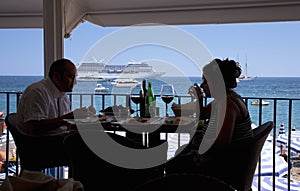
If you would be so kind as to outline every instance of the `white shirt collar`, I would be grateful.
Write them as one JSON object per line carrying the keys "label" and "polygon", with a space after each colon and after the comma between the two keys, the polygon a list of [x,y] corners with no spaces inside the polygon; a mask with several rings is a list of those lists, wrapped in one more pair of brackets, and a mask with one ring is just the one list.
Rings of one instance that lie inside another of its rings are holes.
{"label": "white shirt collar", "polygon": [[55,85],[50,78],[48,78],[47,76],[46,81],[50,90],[53,94],[54,98],[59,98],[65,96],[65,92],[60,92],[56,86]]}

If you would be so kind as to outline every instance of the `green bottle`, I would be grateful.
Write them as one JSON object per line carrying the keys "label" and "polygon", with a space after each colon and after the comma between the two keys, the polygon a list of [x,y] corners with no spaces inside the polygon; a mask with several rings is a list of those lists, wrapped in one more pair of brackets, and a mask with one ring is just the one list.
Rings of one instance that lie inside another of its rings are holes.
{"label": "green bottle", "polygon": [[142,86],[144,94],[143,95],[143,99],[141,100],[140,107],[140,116],[144,118],[145,116],[146,118],[146,108],[145,110],[146,104],[146,95],[147,91],[146,86],[146,80],[143,80],[142,82]]}
{"label": "green bottle", "polygon": [[155,102],[154,93],[152,87],[152,82],[148,82],[148,87],[146,95],[146,106],[145,111],[146,109],[145,116],[146,117],[150,118],[151,116],[154,117],[155,115]]}

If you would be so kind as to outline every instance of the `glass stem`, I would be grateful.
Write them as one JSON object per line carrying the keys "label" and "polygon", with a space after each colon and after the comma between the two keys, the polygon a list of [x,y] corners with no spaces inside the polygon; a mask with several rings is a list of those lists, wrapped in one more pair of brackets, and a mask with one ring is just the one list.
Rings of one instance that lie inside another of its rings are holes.
{"label": "glass stem", "polygon": [[170,117],[168,115],[168,104],[166,102],[166,117]]}

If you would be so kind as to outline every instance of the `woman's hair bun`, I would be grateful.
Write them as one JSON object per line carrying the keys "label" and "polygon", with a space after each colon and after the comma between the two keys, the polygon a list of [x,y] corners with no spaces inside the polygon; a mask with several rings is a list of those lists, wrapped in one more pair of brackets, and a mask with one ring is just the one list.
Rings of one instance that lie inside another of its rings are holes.
{"label": "woman's hair bun", "polygon": [[240,77],[242,70],[238,62],[232,61],[236,63],[235,64],[234,74],[233,74],[235,78],[236,78]]}
{"label": "woman's hair bun", "polygon": [[229,88],[233,88],[237,86],[236,79],[240,77],[242,71],[240,66],[239,63],[233,60],[230,60],[227,58],[223,60],[217,59],[214,60],[218,63],[218,64],[223,76],[225,83],[228,89]]}

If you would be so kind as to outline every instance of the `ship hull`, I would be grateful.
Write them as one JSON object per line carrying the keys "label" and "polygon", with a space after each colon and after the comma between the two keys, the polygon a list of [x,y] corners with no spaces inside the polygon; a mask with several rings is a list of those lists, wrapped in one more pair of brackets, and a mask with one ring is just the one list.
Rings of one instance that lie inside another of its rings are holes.
{"label": "ship hull", "polygon": [[89,62],[91,63],[83,63],[77,68],[78,74],[77,81],[107,81],[111,79],[122,78],[142,79],[146,79],[157,78],[165,74],[165,72],[158,72],[151,66],[144,62],[131,62],[126,65],[106,65],[103,63],[95,63]]}
{"label": "ship hull", "polygon": [[132,74],[126,73],[118,73],[114,74],[110,73],[89,74],[84,75],[80,75],[77,77],[77,81],[109,81],[110,79],[121,78],[125,78],[142,79],[151,79],[160,77],[165,73],[161,72],[157,72],[155,73],[136,73]]}

